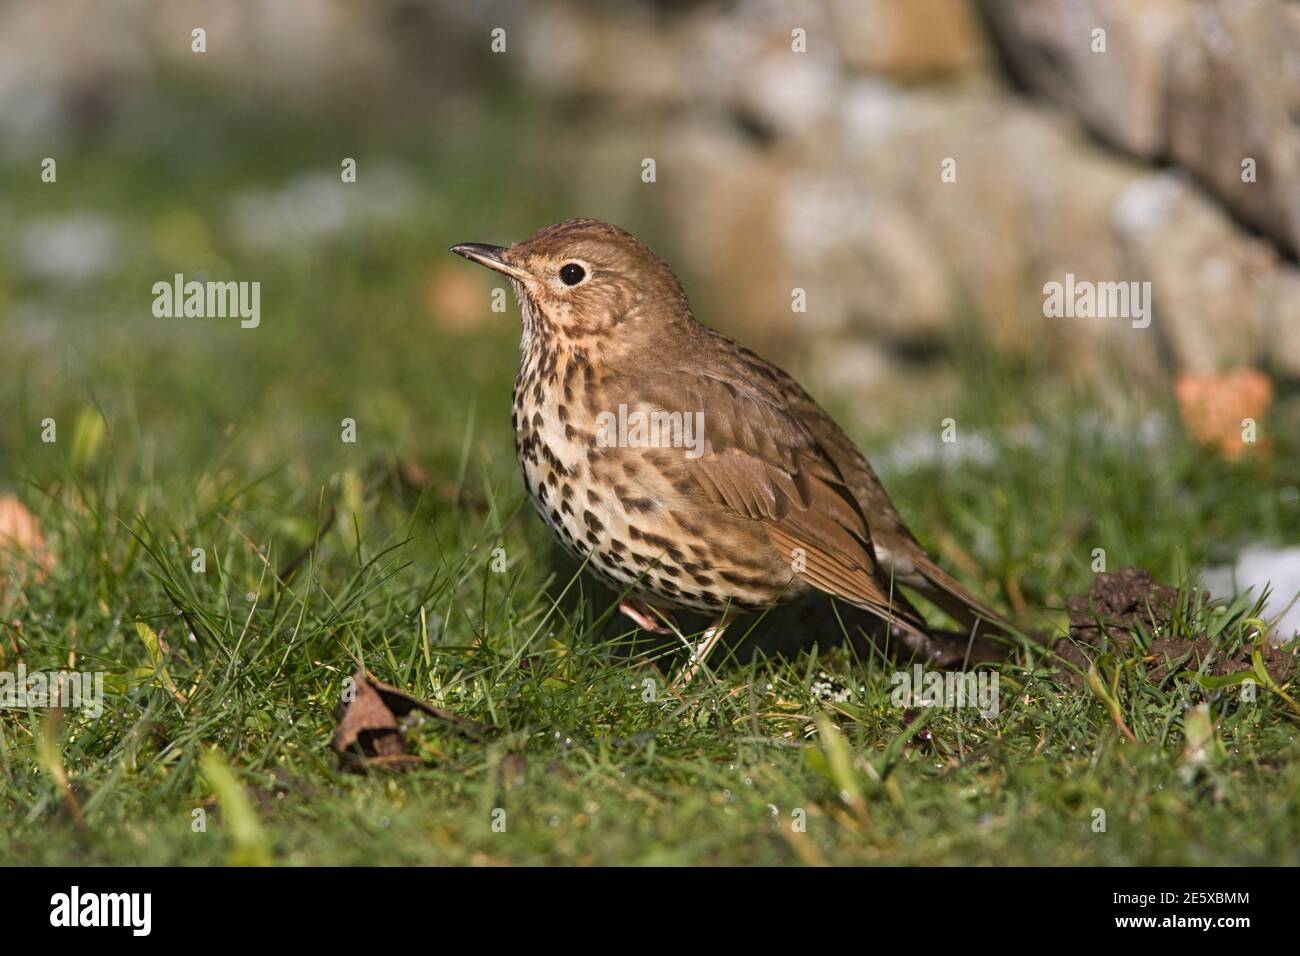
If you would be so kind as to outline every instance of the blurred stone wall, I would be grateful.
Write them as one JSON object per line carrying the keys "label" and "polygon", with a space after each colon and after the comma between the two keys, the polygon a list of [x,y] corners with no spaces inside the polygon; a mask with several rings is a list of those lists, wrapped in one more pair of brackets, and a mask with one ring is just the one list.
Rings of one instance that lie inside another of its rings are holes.
{"label": "blurred stone wall", "polygon": [[[929,348],[957,323],[973,323],[1009,353],[1052,351],[1085,376],[1118,360],[1141,372],[1260,364],[1283,376],[1300,378],[1300,118],[1300,4],[1286,0],[868,0],[594,5],[574,1],[531,5],[522,35],[527,82],[540,95],[618,109],[606,127],[620,165],[641,149],[658,161],[659,183],[694,268],[716,286],[715,304],[759,326],[789,326],[791,288],[808,291],[807,329],[827,356],[862,356],[861,345],[908,354]],[[1067,274],[1094,281],[1151,281],[1155,316],[1148,330],[1117,319],[1044,318],[1044,287]],[[626,164],[613,170],[598,135],[565,159],[595,179],[626,174]],[[791,52],[795,28],[806,30],[806,53]],[[942,163],[954,160],[955,182],[941,181]],[[1247,160],[1253,161],[1253,181],[1242,181]]]}
{"label": "blurred stone wall", "polygon": [[[1296,379],[1300,370],[1300,3],[1287,0],[592,0],[262,3],[208,0],[30,3],[0,1],[0,151],[101,123],[160,77],[187,70],[238,97],[267,98],[321,112],[360,102],[369,116],[398,107],[431,126],[450,109],[485,108],[506,74],[549,126],[531,150],[539,176],[563,181],[575,197],[573,212],[635,224],[652,209],[713,325],[780,338],[795,330],[832,376],[860,377],[900,356],[931,355],[958,328],[973,328],[1009,355],[1059,355],[1067,372],[1087,376],[1116,364],[1145,375],[1251,364]],[[1151,281],[1155,315],[1150,329],[1134,329],[1126,320],[1045,318],[1043,286],[1070,274],[1089,281]],[[205,24],[212,52],[200,59],[188,54],[189,29]],[[489,52],[489,30],[506,30],[506,54]],[[641,182],[641,161],[656,160],[656,183]],[[807,313],[790,310],[795,287],[806,291]]]}

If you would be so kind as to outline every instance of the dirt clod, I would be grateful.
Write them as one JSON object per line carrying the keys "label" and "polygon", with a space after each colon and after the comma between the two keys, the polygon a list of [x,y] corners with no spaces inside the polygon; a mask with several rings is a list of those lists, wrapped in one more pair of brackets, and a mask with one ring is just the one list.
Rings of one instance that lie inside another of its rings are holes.
{"label": "dirt clod", "polygon": [[[1180,598],[1179,589],[1156,582],[1148,571],[1127,566],[1115,572],[1096,574],[1088,593],[1071,595],[1065,600],[1069,613],[1069,638],[1058,640],[1055,651],[1065,665],[1057,671],[1057,679],[1079,688],[1083,683],[1080,672],[1086,672],[1091,663],[1108,649],[1124,655],[1142,630],[1155,637],[1143,656],[1147,666],[1146,678],[1157,685],[1174,673],[1190,669],[1218,676],[1254,669],[1248,648],[1230,655],[1223,646],[1204,634],[1191,638],[1166,634],[1176,615]],[[1285,683],[1297,668],[1294,654],[1267,644],[1261,651],[1265,668],[1276,683]],[[1211,594],[1201,589],[1191,600],[1207,602]]]}

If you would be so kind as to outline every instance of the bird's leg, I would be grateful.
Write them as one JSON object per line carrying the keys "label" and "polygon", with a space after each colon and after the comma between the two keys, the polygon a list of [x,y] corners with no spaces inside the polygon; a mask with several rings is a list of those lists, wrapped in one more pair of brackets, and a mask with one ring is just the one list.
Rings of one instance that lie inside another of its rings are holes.
{"label": "bird's leg", "polygon": [[729,611],[723,611],[703,633],[698,641],[692,646],[688,644],[691,653],[688,662],[682,671],[674,681],[674,687],[683,688],[694,678],[710,653],[721,639],[733,616]]}
{"label": "bird's leg", "polygon": [[655,633],[676,633],[675,623],[667,615],[663,615],[663,621],[655,618],[656,611],[644,602],[634,598],[629,598],[620,604],[619,610],[634,621],[639,628]]}

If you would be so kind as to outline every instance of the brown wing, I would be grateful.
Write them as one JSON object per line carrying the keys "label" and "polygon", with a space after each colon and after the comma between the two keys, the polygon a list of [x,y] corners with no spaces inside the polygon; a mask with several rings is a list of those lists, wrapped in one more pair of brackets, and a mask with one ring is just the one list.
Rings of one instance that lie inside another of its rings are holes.
{"label": "brown wing", "polygon": [[892,575],[895,580],[919,591],[942,608],[965,627],[970,629],[980,620],[1007,634],[1014,630],[1008,621],[962,585],[935,562],[911,533],[874,470],[856,446],[831,417],[793,378],[779,369],[772,368],[775,386],[788,407],[825,451],[843,477],[844,482],[866,513],[870,514],[874,544],[882,546],[892,557]]}
{"label": "brown wing", "polygon": [[735,356],[728,354],[625,379],[629,408],[703,413],[704,453],[696,459],[683,454],[657,456],[658,465],[676,486],[687,480],[704,503],[762,523],[772,541],[792,567],[801,567],[800,576],[817,588],[839,596],[882,617],[925,633],[925,623],[878,572],[866,516],[830,457],[799,418],[791,413],[767,376],[754,377],[737,365]]}

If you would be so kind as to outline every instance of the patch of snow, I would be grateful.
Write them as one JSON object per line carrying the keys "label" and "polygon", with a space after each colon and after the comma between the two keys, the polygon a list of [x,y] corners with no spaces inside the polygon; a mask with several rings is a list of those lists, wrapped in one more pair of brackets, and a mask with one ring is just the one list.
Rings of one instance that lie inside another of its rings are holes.
{"label": "patch of snow", "polygon": [[1285,644],[1300,631],[1300,547],[1276,548],[1253,546],[1243,550],[1233,565],[1206,569],[1202,576],[1205,587],[1216,597],[1228,598],[1250,590],[1258,596],[1267,585],[1271,591],[1263,615],[1266,620],[1282,615],[1270,637],[1274,643]]}
{"label": "patch of snow", "polygon": [[18,264],[27,274],[44,280],[80,283],[99,278],[114,268],[120,260],[122,229],[113,219],[94,213],[73,213],[38,217],[24,223],[18,229],[15,238]]}

